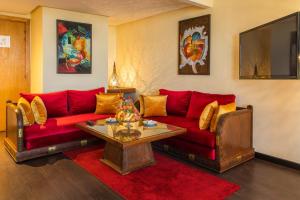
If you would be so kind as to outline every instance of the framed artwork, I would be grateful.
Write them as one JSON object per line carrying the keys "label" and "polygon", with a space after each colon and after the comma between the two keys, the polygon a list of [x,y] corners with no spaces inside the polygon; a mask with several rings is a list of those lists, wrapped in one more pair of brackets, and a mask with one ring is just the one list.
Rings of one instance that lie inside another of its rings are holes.
{"label": "framed artwork", "polygon": [[210,15],[206,15],[190,19],[184,20],[179,22],[179,52],[178,59],[179,57],[178,72],[179,75],[210,75]]}
{"label": "framed artwork", "polygon": [[92,70],[92,25],[83,23],[74,22],[61,20],[57,20],[57,74],[91,74]]}

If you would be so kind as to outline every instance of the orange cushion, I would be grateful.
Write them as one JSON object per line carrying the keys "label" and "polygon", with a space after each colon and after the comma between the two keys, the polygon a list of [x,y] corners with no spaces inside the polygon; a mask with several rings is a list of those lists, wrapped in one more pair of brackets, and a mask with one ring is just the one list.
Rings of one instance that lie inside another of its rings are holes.
{"label": "orange cushion", "polygon": [[167,96],[165,95],[154,95],[152,96],[145,96],[143,97],[144,103],[144,117],[157,116],[167,116],[166,106],[167,100]]}
{"label": "orange cushion", "polygon": [[116,113],[119,108],[122,101],[123,94],[115,93],[117,94],[106,94],[102,93],[98,95],[96,95],[97,102],[96,105],[96,109],[95,114],[116,114]]}
{"label": "orange cushion", "polygon": [[202,112],[199,120],[199,126],[200,130],[206,130],[209,126],[212,118],[215,111],[218,107],[218,103],[217,101],[213,101],[213,102],[207,105]]}

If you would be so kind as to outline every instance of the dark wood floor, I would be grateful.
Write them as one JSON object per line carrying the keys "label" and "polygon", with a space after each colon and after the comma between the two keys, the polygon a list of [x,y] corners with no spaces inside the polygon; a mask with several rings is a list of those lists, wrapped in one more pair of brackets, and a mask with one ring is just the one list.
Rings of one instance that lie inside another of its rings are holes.
{"label": "dark wood floor", "polygon": [[[20,164],[15,164],[8,154],[5,150],[3,144],[4,133],[0,133],[0,200],[20,199],[25,200],[63,199],[73,200],[80,199],[121,199],[119,196],[94,177],[65,157],[61,154],[33,160]],[[208,172],[232,182],[240,185],[241,189],[229,198],[232,199],[241,199],[245,200],[250,199],[270,199],[275,200],[300,199],[300,172],[293,169],[287,168],[258,159],[254,159],[221,175]]]}

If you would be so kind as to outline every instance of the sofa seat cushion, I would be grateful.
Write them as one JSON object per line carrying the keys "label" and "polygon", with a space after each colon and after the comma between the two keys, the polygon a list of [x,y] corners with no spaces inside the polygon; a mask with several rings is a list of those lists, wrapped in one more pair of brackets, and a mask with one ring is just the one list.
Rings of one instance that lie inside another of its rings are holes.
{"label": "sofa seat cushion", "polygon": [[159,122],[173,125],[188,129],[187,130],[187,133],[176,136],[176,138],[184,140],[188,142],[196,144],[205,146],[211,148],[215,148],[215,133],[212,133],[207,130],[200,130],[199,127],[199,122],[198,120],[194,120],[179,116],[169,116],[171,115],[164,117],[154,117],[148,118]]}
{"label": "sofa seat cushion", "polygon": [[42,147],[68,142],[76,140],[86,139],[87,138],[92,137],[90,134],[86,133],[75,127],[75,124],[81,122],[89,120],[94,120],[103,119],[109,117],[108,115],[97,115],[93,113],[88,113],[90,114],[85,114],[69,116],[53,118],[49,118],[44,125],[33,124],[32,126],[24,127],[24,138],[25,146],[27,150]]}
{"label": "sofa seat cushion", "polygon": [[64,116],[68,115],[67,95],[67,91],[63,91],[59,92],[55,92],[38,94],[28,93],[21,93],[20,96],[24,98],[29,102],[31,102],[34,98],[35,96],[39,96],[42,100],[47,110],[47,114],[49,118],[53,117],[57,117]]}
{"label": "sofa seat cushion", "polygon": [[216,152],[214,148],[211,148],[200,145],[193,143],[188,142],[184,140],[181,140],[177,138],[171,138],[163,140],[157,142],[164,145],[167,145],[173,148],[181,153],[184,153],[187,157],[189,153],[190,154],[193,154],[197,156],[212,160],[215,160],[215,156],[216,158],[215,152]]}
{"label": "sofa seat cushion", "polygon": [[202,112],[206,106],[207,105],[212,102],[215,101],[217,101],[219,105],[223,105],[235,102],[235,95],[230,94],[226,95],[220,94],[213,94],[197,92],[193,92],[191,98],[188,111],[186,117],[192,119],[199,119]]}
{"label": "sofa seat cushion", "polygon": [[201,130],[197,127],[192,127],[194,128],[187,128],[187,132],[188,133],[177,136],[177,138],[179,138],[188,142],[199,144],[207,147],[214,148],[215,148],[215,142],[216,144],[215,137],[215,133],[212,133],[208,130]]}

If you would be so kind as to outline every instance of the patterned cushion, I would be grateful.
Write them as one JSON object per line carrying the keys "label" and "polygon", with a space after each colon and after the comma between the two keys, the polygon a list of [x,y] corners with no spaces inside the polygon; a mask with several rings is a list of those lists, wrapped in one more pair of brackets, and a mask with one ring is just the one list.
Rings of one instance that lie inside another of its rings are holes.
{"label": "patterned cushion", "polygon": [[39,124],[44,124],[47,120],[47,111],[43,101],[39,96],[35,96],[37,97],[34,97],[31,103],[31,106],[35,120],[36,123]]}
{"label": "patterned cushion", "polygon": [[24,98],[22,96],[18,101],[17,107],[21,110],[23,118],[23,125],[25,126],[29,126],[33,124],[34,124],[35,120],[31,107],[30,103]]}

